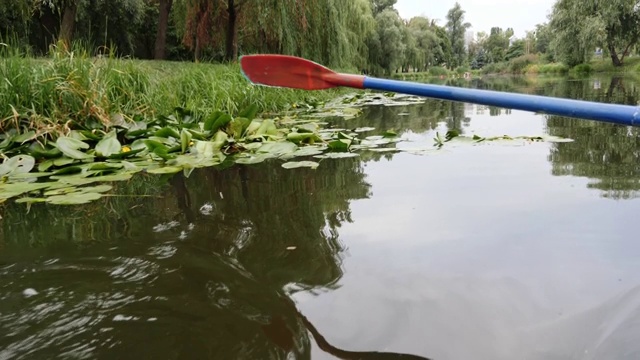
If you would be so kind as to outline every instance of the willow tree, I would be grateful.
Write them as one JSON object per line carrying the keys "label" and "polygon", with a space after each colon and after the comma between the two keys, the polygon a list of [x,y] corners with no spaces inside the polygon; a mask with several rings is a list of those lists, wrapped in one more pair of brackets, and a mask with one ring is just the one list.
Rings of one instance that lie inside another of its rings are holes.
{"label": "willow tree", "polygon": [[611,0],[606,2],[595,0],[560,0],[555,3],[551,14],[549,26],[554,35],[552,43],[556,54],[571,67],[588,60],[596,47],[603,47],[607,49],[614,66],[621,66],[625,57],[633,46],[637,45],[640,39],[640,5],[637,0]]}
{"label": "willow tree", "polygon": [[[4,0],[0,2],[0,42],[3,42],[1,39],[7,35],[11,35],[14,40],[23,41],[28,35],[30,23],[34,10],[33,4],[28,1],[22,0]],[[8,42],[5,38],[4,42]]]}
{"label": "willow tree", "polygon": [[394,9],[387,8],[375,16],[376,24],[376,31],[369,40],[370,54],[370,60],[373,66],[374,72],[382,72],[389,74],[402,65],[405,46],[403,42],[403,27],[405,26],[398,14]]}
{"label": "willow tree", "polygon": [[[445,51],[443,48],[444,45],[442,40],[438,34],[438,27],[434,21],[430,21],[427,17],[418,16],[410,19],[407,25],[407,27],[412,34],[416,42],[416,46],[417,54],[416,54],[414,66],[420,71],[426,70],[428,66],[439,65],[445,57]],[[443,39],[447,39],[445,35]]]}

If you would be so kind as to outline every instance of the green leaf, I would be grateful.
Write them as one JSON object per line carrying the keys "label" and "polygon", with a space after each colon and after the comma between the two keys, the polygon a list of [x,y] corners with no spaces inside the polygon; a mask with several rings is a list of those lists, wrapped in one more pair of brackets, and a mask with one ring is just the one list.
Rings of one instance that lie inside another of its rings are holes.
{"label": "green leaf", "polygon": [[18,155],[5,160],[0,166],[0,176],[7,175],[21,174],[30,172],[34,168],[35,164],[35,160],[32,156],[28,155]]}
{"label": "green leaf", "polygon": [[322,155],[318,155],[314,156],[315,158],[326,159],[348,158],[353,157],[357,157],[360,155],[356,153],[346,152],[330,152]]}
{"label": "green leaf", "polygon": [[189,130],[183,128],[181,131],[180,137],[181,143],[181,152],[183,155],[190,146],[192,137],[192,133],[188,131]]}
{"label": "green leaf", "polygon": [[252,104],[237,115],[239,116],[237,117],[242,117],[247,119],[250,121],[254,119],[258,111],[258,107],[256,104]]}
{"label": "green leaf", "polygon": [[213,127],[219,117],[220,117],[225,114],[221,111],[215,111],[209,115],[205,120],[203,128],[205,131],[209,131],[213,132]]}
{"label": "green leaf", "polygon": [[296,151],[299,147],[295,144],[290,142],[269,142],[265,143],[259,148],[257,150],[258,153],[269,153],[277,157],[284,155],[288,155]]}
{"label": "green leaf", "polygon": [[33,142],[29,147],[28,152],[36,158],[41,158],[50,159],[58,157],[63,153],[59,149],[48,144],[44,146],[38,142]]}
{"label": "green leaf", "polygon": [[80,149],[88,149],[89,145],[80,140],[70,137],[59,137],[56,141],[56,145],[61,152],[68,157],[74,159],[82,160],[89,159],[93,159],[94,157],[78,150]]}
{"label": "green leaf", "polygon": [[239,117],[235,117],[229,124],[229,130],[231,136],[235,139],[240,139],[244,133],[245,130],[251,122],[248,119]]}
{"label": "green leaf", "polygon": [[282,164],[281,166],[286,169],[290,169],[304,167],[308,167],[312,169],[316,169],[319,165],[319,163],[312,161],[299,161],[297,162],[287,162]]}
{"label": "green leaf", "polygon": [[24,142],[32,140],[36,138],[36,132],[34,131],[28,131],[28,132],[15,136],[12,140],[17,143],[24,143]]}
{"label": "green leaf", "polygon": [[98,156],[104,157],[108,157],[113,154],[119,153],[121,149],[121,145],[117,138],[117,134],[115,130],[113,130],[102,138],[96,145],[95,149]]}
{"label": "green leaf", "polygon": [[154,133],[153,136],[165,138],[172,137],[176,139],[180,139],[180,135],[174,128],[170,127],[164,127]]}
{"label": "green leaf", "polygon": [[209,130],[213,133],[216,132],[226,126],[232,119],[232,117],[228,114],[224,114],[224,113],[218,117],[215,121],[212,126]]}
{"label": "green leaf", "polygon": [[75,192],[70,194],[51,196],[47,198],[47,202],[52,204],[61,205],[69,205],[84,204],[100,199],[102,196],[102,194],[95,192]]}
{"label": "green leaf", "polygon": [[346,139],[340,139],[328,142],[328,146],[331,150],[336,151],[348,151],[349,148],[351,144],[352,140]]}
{"label": "green leaf", "polygon": [[147,172],[153,174],[171,174],[179,172],[183,170],[183,167],[173,166],[163,166],[165,167],[161,167],[149,169],[148,168]]}

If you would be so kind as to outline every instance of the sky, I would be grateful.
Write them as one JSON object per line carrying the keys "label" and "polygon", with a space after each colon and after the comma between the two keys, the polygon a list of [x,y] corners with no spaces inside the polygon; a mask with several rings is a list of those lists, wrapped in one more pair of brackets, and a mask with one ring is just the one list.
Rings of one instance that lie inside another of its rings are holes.
{"label": "sky", "polygon": [[[526,30],[533,30],[536,24],[546,22],[548,14],[556,0],[457,0],[465,13],[465,21],[471,23],[472,27],[470,30],[476,33],[480,31],[490,32],[491,27],[498,26],[504,28],[513,27],[516,37],[523,37]],[[397,0],[395,7],[402,18],[408,19],[414,16],[425,16],[429,18],[440,19],[439,24],[443,26],[446,22],[446,14],[455,4],[456,0],[440,0],[436,1],[420,0]]]}

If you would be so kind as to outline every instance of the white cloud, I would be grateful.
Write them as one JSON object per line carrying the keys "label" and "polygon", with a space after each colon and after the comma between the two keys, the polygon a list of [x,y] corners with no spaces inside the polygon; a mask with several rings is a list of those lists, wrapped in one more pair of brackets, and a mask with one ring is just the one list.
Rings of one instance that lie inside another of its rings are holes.
{"label": "white cloud", "polygon": [[[477,32],[482,31],[489,32],[491,27],[498,26],[504,29],[510,27],[514,29],[516,36],[521,37],[525,35],[525,31],[534,29],[536,24],[546,22],[548,14],[556,0],[458,0],[465,13],[465,20],[473,26],[472,31]],[[435,2],[420,0],[398,0],[395,7],[403,18],[409,18],[422,15],[431,18],[440,19],[440,24],[444,25],[446,21],[446,14],[454,5],[457,0],[442,0]]]}

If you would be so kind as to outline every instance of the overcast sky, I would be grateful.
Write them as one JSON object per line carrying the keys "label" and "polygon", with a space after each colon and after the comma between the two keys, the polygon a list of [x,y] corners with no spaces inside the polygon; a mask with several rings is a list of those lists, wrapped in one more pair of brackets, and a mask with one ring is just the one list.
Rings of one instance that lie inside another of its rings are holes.
{"label": "overcast sky", "polygon": [[[465,13],[465,20],[473,26],[471,30],[475,32],[484,31],[489,32],[491,27],[498,26],[504,29],[512,27],[518,37],[524,36],[526,30],[533,30],[536,24],[546,22],[548,14],[556,0],[458,0]],[[431,18],[440,19],[439,25],[445,25],[447,12],[454,6],[456,0],[440,0],[436,1],[420,0],[397,0],[395,7],[399,12],[401,17],[408,19],[412,17],[421,15]]]}

